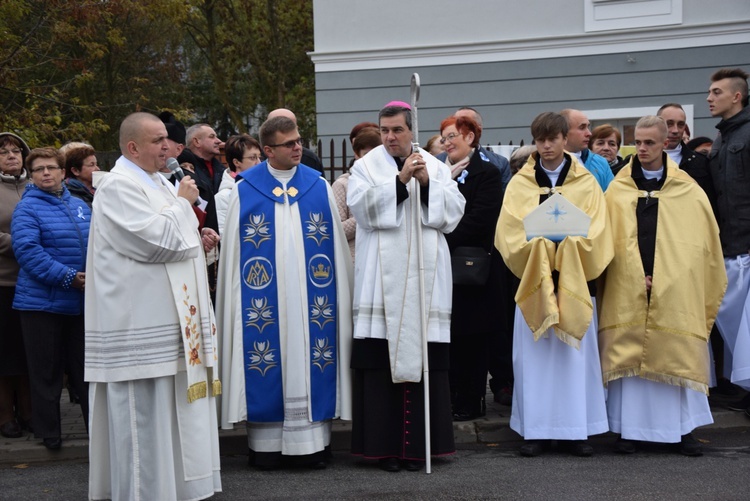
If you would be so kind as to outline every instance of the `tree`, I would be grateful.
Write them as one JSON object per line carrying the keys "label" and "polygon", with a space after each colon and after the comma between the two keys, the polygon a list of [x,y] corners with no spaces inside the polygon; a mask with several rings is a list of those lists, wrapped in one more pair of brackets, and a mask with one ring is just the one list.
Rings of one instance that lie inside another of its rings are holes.
{"label": "tree", "polygon": [[118,123],[130,112],[143,109],[154,111],[168,103],[174,108],[189,109],[181,77],[182,53],[179,25],[187,14],[187,8],[181,0],[155,0],[147,4],[134,0],[84,1],[79,2],[16,0],[4,3],[0,12],[0,30],[10,35],[3,38],[0,47],[0,104],[3,108],[0,117],[0,128],[17,132],[32,145],[60,144],[66,141],[83,139],[102,149],[116,149]]}
{"label": "tree", "polygon": [[305,53],[313,48],[311,0],[84,0],[73,2],[62,0],[3,0],[0,4],[0,130],[16,132],[33,146],[59,145],[70,140],[86,140],[100,150],[117,149],[117,134],[120,121],[132,111],[172,111],[185,123],[204,121],[216,125],[222,136],[254,128],[271,108],[286,106],[296,111],[303,135],[314,138],[314,67]]}
{"label": "tree", "polygon": [[313,50],[312,5],[311,0],[193,0],[194,10],[186,25],[192,40],[207,64],[210,75],[205,74],[206,67],[198,64],[191,67],[193,85],[203,85],[207,81],[212,81],[213,99],[222,107],[221,114],[216,107],[211,108],[216,115],[203,117],[219,123],[222,114],[230,118],[239,131],[244,132],[273,108],[288,107],[296,113],[302,135],[309,138],[315,135],[314,67],[306,52]]}

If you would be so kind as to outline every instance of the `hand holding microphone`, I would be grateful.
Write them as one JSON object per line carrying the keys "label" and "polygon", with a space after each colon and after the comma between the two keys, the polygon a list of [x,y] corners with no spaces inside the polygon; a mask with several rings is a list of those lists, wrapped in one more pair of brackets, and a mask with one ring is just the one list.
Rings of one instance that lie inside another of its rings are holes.
{"label": "hand holding microphone", "polygon": [[198,205],[198,201],[199,191],[194,179],[189,176],[186,177],[184,172],[175,158],[171,157],[167,159],[166,166],[173,174],[179,182],[177,193],[177,196],[184,198],[194,205]]}

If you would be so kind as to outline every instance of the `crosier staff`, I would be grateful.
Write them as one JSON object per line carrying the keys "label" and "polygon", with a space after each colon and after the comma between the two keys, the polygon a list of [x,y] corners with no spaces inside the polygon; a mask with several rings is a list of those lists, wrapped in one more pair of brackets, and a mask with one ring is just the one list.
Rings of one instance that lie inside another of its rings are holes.
{"label": "crosier staff", "polygon": [[[419,291],[420,319],[422,340],[424,406],[425,422],[424,426],[425,432],[425,474],[431,474],[431,446],[429,372],[427,328],[426,299],[424,273],[424,262],[421,223],[422,218],[421,209],[421,191],[419,181],[414,177],[412,177],[412,193],[415,193],[414,202],[416,207],[412,212],[414,219],[413,223],[416,230],[416,237],[419,275]],[[411,110],[413,139],[412,146],[412,152],[419,152],[418,119],[417,105],[420,91],[420,79],[418,73],[414,73],[411,78]]]}

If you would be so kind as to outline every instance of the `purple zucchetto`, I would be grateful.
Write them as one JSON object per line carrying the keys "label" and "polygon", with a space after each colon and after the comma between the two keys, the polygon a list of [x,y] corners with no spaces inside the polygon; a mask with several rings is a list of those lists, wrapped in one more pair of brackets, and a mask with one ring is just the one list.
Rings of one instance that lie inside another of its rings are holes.
{"label": "purple zucchetto", "polygon": [[411,106],[407,103],[402,101],[395,100],[388,103],[383,108],[395,106],[396,107],[402,107],[411,110]]}

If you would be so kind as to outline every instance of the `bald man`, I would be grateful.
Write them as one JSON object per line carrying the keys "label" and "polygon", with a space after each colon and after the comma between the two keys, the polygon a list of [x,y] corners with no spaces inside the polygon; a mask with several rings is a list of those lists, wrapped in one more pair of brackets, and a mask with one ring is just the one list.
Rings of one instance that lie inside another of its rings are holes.
{"label": "bald man", "polygon": [[109,174],[98,185],[94,206],[98,216],[91,226],[87,263],[88,284],[85,302],[85,379],[90,382],[90,458],[89,499],[204,499],[221,490],[215,395],[221,392],[220,382],[214,378],[217,357],[215,324],[205,271],[206,266],[196,219],[192,207],[199,194],[194,180],[186,176],[176,189],[158,172],[166,163],[168,146],[167,131],[162,120],[148,113],[134,113],[125,118],[120,129],[120,146],[122,154]]}
{"label": "bald man", "polygon": [[564,109],[559,113],[568,120],[568,132],[566,150],[573,154],[584,166],[587,170],[593,174],[602,190],[605,192],[609,184],[614,178],[614,176],[607,160],[603,157],[589,150],[589,141],[592,134],[590,127],[590,122],[586,115],[579,110],[571,109]]}
{"label": "bald man", "polygon": [[[317,155],[310,149],[303,146],[302,149],[302,157],[300,163],[314,169],[322,174],[325,172],[321,161]],[[270,112],[267,118],[269,119],[281,116],[291,119],[297,125],[297,119],[295,114],[291,110],[284,108],[278,108]]]}

